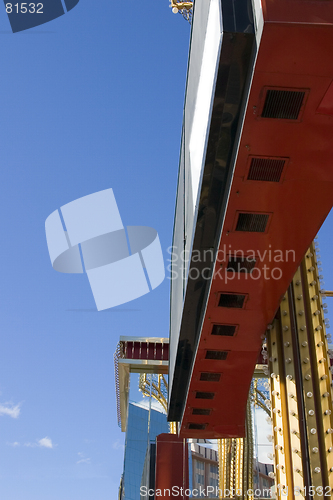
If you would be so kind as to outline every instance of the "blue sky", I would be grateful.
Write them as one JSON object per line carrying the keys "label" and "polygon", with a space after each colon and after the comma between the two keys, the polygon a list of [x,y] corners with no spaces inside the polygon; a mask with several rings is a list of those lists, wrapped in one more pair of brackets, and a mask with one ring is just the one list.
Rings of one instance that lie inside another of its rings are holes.
{"label": "blue sky", "polygon": [[[158,230],[163,251],[171,244],[190,27],[180,15],[173,15],[166,0],[150,3],[81,0],[71,12],[48,24],[29,31],[12,35],[4,8],[0,9],[1,71],[0,120],[2,267],[1,283],[0,404],[0,500],[104,500],[116,498],[123,464],[123,436],[117,426],[113,358],[120,335],[167,336],[169,327],[169,280],[151,293],[123,306],[97,313],[86,275],[63,275],[52,270],[45,240],[44,223],[49,214],[61,206],[82,196],[112,187],[125,225],[148,225]],[[327,288],[333,288],[333,276],[330,267],[333,223],[331,217],[319,236]]]}
{"label": "blue sky", "polygon": [[61,206],[82,196],[112,187],[125,225],[147,225],[157,229],[164,252],[171,245],[190,25],[179,15],[173,15],[166,0],[151,4],[80,0],[78,6],[62,17],[32,30],[12,35],[4,7],[0,10],[1,70],[0,119],[2,260],[0,370],[0,500],[103,500],[116,498],[123,464],[123,435],[117,427],[113,356],[120,335],[168,336],[169,323],[169,280],[151,293],[123,306],[97,313],[86,275],[66,275],[55,272],[51,266],[45,239],[44,223],[49,214]]}

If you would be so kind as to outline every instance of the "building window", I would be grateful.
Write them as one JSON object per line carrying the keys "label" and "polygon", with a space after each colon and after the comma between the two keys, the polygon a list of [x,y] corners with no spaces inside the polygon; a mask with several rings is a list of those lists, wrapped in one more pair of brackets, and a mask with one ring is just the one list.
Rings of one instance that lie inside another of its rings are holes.
{"label": "building window", "polygon": [[210,473],[213,474],[218,475],[218,467],[215,465],[210,465]]}
{"label": "building window", "polygon": [[200,485],[204,486],[204,475],[200,474],[197,473],[196,476],[196,481],[198,485]]}
{"label": "building window", "polygon": [[203,471],[204,471],[204,463],[200,461],[197,461],[196,464],[197,469]]}

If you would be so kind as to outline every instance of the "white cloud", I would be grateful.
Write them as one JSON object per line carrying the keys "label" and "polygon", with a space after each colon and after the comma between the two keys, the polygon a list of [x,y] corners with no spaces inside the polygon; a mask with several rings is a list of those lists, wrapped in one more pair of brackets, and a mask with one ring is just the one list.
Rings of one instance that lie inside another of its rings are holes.
{"label": "white cloud", "polygon": [[51,439],[47,437],[46,437],[39,440],[38,443],[40,447],[51,448],[51,449],[53,448],[53,444]]}
{"label": "white cloud", "polygon": [[89,464],[91,463],[91,459],[89,458],[83,458],[85,459],[81,459],[75,463],[79,464],[84,463]]}
{"label": "white cloud", "polygon": [[89,458],[85,457],[85,454],[81,452],[78,452],[78,456],[81,458],[75,463],[78,464],[84,463],[86,464],[90,464],[91,462],[91,458]]}
{"label": "white cloud", "polygon": [[14,447],[19,447],[20,445],[20,443],[16,441],[16,442],[11,443],[7,443],[7,445]]}
{"label": "white cloud", "polygon": [[121,450],[119,449],[123,450],[124,448],[124,444],[120,443],[120,441],[118,440],[114,442],[112,446],[112,448],[116,450]]}
{"label": "white cloud", "polygon": [[52,449],[55,445],[53,444],[51,439],[47,437],[43,438],[34,443],[32,443],[28,442],[24,444],[24,446],[29,447],[39,447]]}
{"label": "white cloud", "polygon": [[0,416],[6,415],[16,419],[17,418],[19,417],[20,413],[20,404],[14,405],[11,403],[3,403],[5,404],[0,404]]}

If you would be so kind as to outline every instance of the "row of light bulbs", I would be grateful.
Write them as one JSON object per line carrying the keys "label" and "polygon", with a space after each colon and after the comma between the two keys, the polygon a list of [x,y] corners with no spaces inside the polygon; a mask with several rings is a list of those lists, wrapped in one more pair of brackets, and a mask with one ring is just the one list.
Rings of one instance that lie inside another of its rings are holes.
{"label": "row of light bulbs", "polygon": [[[314,240],[314,244],[315,248],[317,264],[318,272],[321,273],[323,272],[322,265],[320,253],[320,250],[318,241],[318,237],[316,236]],[[324,278],[322,274],[319,274],[319,279],[321,287],[320,293],[321,295],[322,300],[325,300],[327,298],[325,294],[325,287]],[[327,303],[323,303],[322,306],[323,306],[323,310],[325,314],[328,314],[328,307]],[[329,344],[331,344],[332,340],[331,334],[327,332],[326,337],[327,339]],[[324,321],[326,328],[330,328],[330,323],[328,318],[325,318]],[[309,254],[309,257],[312,257],[312,254]],[[330,352],[329,351],[330,358],[332,357]]]}
{"label": "row of light bulbs", "polygon": [[[266,361],[268,357],[266,348],[267,346],[264,342],[261,354]],[[323,313],[328,314],[327,303],[322,303]],[[328,329],[330,326],[328,318],[323,318],[323,322]],[[321,287],[324,286],[322,273],[321,275],[318,276]],[[322,272],[321,262],[317,260],[319,274]],[[321,471],[320,467],[315,467],[314,472],[319,474]],[[318,249],[319,245],[315,241],[316,255],[318,258]],[[314,435],[318,432],[315,428],[311,428],[310,432]],[[281,428],[274,426],[274,432],[281,432]],[[269,452],[268,457],[270,460],[274,460],[274,455]],[[308,391],[306,396],[310,399],[313,395],[312,392]],[[329,343],[331,342],[331,335],[327,333],[326,337]],[[280,464],[277,464],[276,468],[283,470],[284,466]],[[312,451],[314,453],[318,453],[318,448],[313,446]],[[272,391],[272,395],[279,397],[278,391]],[[328,434],[333,434],[333,429],[329,428],[326,432]],[[273,379],[279,377],[273,372],[270,377]],[[275,448],[283,451],[283,447],[277,444]],[[321,292],[322,299],[326,298],[323,288]],[[320,315],[321,311],[317,309],[313,315]],[[275,408],[274,407],[273,412],[280,414],[280,410]],[[274,437],[270,435],[267,437],[269,441],[273,441]],[[331,414],[331,410],[327,410],[323,413],[327,415]],[[309,410],[309,415],[314,416],[314,410]],[[330,358],[332,358],[333,350],[328,351]],[[326,358],[322,358],[318,361],[321,363],[326,361]],[[271,385],[265,382],[264,386],[268,389]],[[322,397],[329,397],[329,393],[325,392]],[[269,407],[270,401],[269,400],[265,400],[265,404]],[[307,343],[305,340],[302,344],[303,348],[307,346]],[[305,363],[309,362],[309,358],[304,358],[303,362]],[[317,300],[318,296],[314,295],[311,300]],[[294,399],[294,394],[289,393],[288,396]],[[275,473],[269,473],[270,477],[275,477]],[[325,344],[321,342],[316,345],[319,347]],[[291,359],[287,357],[286,362],[291,363]],[[291,380],[292,376],[287,374],[287,379]],[[269,416],[266,421],[271,422],[273,421]],[[299,453],[299,450],[293,449],[293,453]],[[287,331],[289,327],[285,326],[282,330]],[[308,380],[312,377],[308,375],[304,378]],[[304,311],[299,311],[299,315],[305,314]],[[285,347],[289,347],[289,342],[285,343]],[[269,325],[268,329],[274,328],[273,325]],[[333,367],[329,367],[332,374],[333,372]],[[287,311],[283,311],[282,314],[287,315]],[[320,325],[316,330],[323,329]],[[322,379],[327,378],[327,375],[323,375]],[[308,271],[314,271],[313,266]],[[310,284],[314,286],[316,283],[315,281]],[[298,296],[297,299],[301,300],[302,296]],[[276,361],[276,359],[271,358],[270,361]],[[327,452],[332,452],[331,447]],[[308,254],[308,257],[312,257],[312,254]],[[292,430],[293,434],[298,431]],[[268,374],[268,367],[265,373]],[[306,330],[304,326],[301,330]],[[333,467],[330,471],[333,472]],[[296,472],[300,472],[298,469]]]}

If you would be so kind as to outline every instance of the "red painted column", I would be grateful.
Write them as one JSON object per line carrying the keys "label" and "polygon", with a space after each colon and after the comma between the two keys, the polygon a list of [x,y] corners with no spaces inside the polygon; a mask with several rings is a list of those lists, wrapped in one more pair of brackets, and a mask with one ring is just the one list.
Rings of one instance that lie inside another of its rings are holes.
{"label": "red painted column", "polygon": [[167,499],[172,498],[185,499],[189,499],[188,492],[189,477],[188,464],[188,446],[186,440],[180,438],[176,435],[172,434],[159,434],[156,439],[156,461],[155,484],[155,499],[162,498]]}

